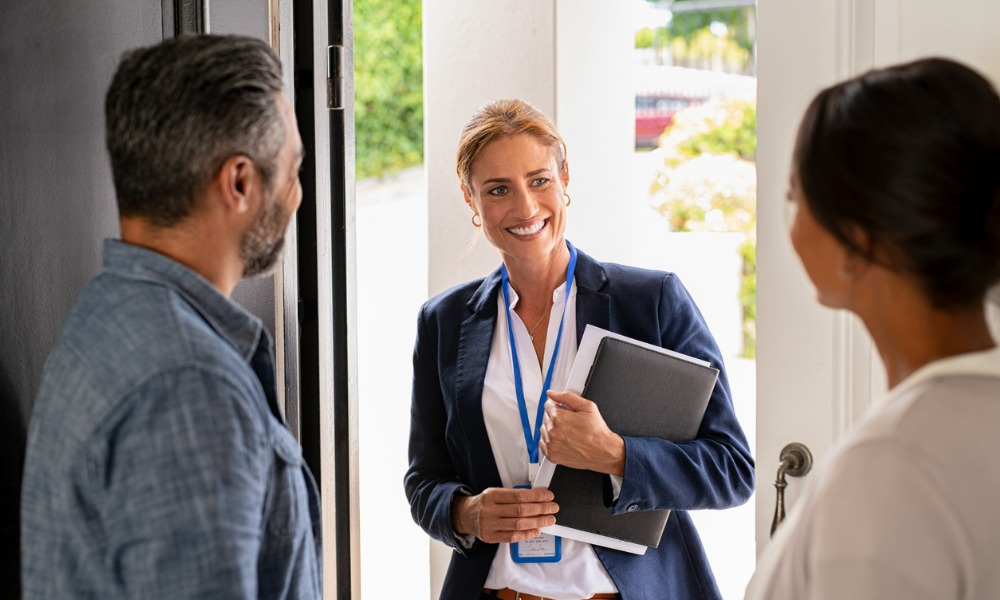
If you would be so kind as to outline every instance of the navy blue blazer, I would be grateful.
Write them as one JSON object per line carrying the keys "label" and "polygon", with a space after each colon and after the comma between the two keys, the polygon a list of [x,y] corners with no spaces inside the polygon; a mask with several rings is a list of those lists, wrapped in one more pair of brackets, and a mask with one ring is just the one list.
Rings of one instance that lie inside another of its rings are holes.
{"label": "navy blue blazer", "polygon": [[[625,437],[626,454],[623,484],[613,511],[672,509],[660,545],[641,556],[596,546],[595,550],[625,600],[712,599],[721,597],[699,537],[686,510],[727,508],[743,504],[754,490],[754,464],[745,435],[734,413],[729,386],[720,352],[692,298],[674,274],[598,262],[580,251],[575,273],[578,341],[589,324],[708,361],[721,372],[696,440],[680,444],[653,438]],[[487,277],[460,285],[429,300],[420,310],[414,350],[409,465],[403,482],[413,518],[429,535],[455,549],[440,597],[449,600],[478,600],[498,546],[477,540],[470,550],[463,547],[451,526],[451,502],[456,493],[476,494],[489,487],[502,487],[486,429],[481,405],[483,386],[497,316],[500,269]]]}

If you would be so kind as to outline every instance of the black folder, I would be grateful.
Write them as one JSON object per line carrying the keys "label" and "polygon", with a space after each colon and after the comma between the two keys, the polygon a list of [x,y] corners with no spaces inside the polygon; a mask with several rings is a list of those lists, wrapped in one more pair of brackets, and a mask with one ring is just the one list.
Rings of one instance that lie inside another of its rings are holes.
{"label": "black folder", "polygon": [[[582,395],[596,404],[610,429],[622,436],[656,437],[678,443],[695,439],[719,373],[718,369],[612,337],[601,339]],[[558,525],[651,547],[658,547],[670,510],[637,511],[613,515],[611,509],[611,484],[609,475],[557,465],[548,486],[560,507],[557,517]]]}

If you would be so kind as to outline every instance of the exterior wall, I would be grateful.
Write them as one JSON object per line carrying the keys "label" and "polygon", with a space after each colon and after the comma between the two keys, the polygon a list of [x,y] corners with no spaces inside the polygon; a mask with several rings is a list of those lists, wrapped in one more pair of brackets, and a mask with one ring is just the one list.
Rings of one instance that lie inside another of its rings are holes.
{"label": "exterior wall", "polygon": [[556,109],[555,66],[555,4],[553,0],[488,2],[482,1],[440,0],[424,3],[424,80],[425,164],[428,194],[429,238],[428,253],[429,275],[428,289],[430,296],[460,282],[481,276],[499,265],[498,254],[471,224],[471,212],[465,205],[455,171],[455,155],[461,129],[473,112],[488,101],[503,97],[520,97],[551,117]]}
{"label": "exterior wall", "polygon": [[614,0],[561,0],[556,3],[556,61],[555,84],[556,106],[554,118],[568,146],[571,205],[568,210],[567,238],[584,251],[600,260],[628,263],[632,262],[633,215],[632,192],[635,115],[633,71],[634,36],[631,11]]}

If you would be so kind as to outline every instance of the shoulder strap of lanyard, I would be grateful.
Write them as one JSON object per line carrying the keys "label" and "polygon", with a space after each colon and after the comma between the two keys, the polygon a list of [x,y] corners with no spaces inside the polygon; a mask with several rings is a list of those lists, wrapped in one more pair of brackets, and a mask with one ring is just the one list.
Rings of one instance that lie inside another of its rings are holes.
{"label": "shoulder strap of lanyard", "polygon": [[539,463],[538,448],[540,436],[540,429],[544,413],[544,405],[553,375],[555,362],[558,355],[562,336],[566,310],[568,304],[577,256],[575,248],[567,241],[570,253],[565,290],[565,299],[557,336],[538,403],[534,430],[533,432],[530,424],[524,395],[522,378],[512,324],[509,294],[509,280],[506,265],[501,265],[502,289],[507,315],[507,325],[518,406],[529,457],[530,463]]}

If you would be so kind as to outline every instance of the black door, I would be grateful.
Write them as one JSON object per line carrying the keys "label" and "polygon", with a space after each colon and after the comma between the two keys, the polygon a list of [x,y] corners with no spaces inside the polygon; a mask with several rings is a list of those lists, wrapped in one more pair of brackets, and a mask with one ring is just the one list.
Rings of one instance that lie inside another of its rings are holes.
{"label": "black door", "polygon": [[[0,579],[4,596],[19,597],[19,497],[26,429],[43,363],[70,307],[86,281],[99,272],[102,239],[119,235],[111,173],[104,146],[103,96],[122,53],[129,48],[154,43],[174,33],[174,0],[5,0],[0,3],[0,149],[0,405]],[[213,0],[205,16],[214,32],[251,34],[267,40],[272,0]],[[234,296],[275,331],[275,295],[273,278],[241,283]]]}

